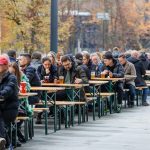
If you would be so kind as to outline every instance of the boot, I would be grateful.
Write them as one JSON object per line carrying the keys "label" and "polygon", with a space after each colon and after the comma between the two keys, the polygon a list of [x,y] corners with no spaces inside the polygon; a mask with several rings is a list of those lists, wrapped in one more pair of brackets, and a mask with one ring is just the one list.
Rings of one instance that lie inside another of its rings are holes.
{"label": "boot", "polygon": [[0,150],[5,150],[5,148],[6,140],[4,138],[0,138]]}
{"label": "boot", "polygon": [[24,135],[22,134],[20,129],[18,129],[17,132],[18,140],[22,143],[26,143],[26,141]]}

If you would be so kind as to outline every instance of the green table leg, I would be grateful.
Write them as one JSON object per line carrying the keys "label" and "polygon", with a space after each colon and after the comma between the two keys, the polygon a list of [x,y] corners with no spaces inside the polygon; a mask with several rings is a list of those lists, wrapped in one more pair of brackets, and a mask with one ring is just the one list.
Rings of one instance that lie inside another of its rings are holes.
{"label": "green table leg", "polygon": [[54,132],[56,132],[57,128],[57,114],[56,101],[56,91],[54,94]]}
{"label": "green table leg", "polygon": [[[45,135],[49,134],[48,133],[48,115],[46,110],[45,112]],[[47,91],[44,91],[44,98],[45,104],[45,108],[47,108]]]}

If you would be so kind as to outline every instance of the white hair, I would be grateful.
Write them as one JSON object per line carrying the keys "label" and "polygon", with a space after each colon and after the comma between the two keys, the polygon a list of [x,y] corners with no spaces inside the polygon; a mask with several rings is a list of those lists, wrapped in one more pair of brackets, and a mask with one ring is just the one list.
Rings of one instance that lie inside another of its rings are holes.
{"label": "white hair", "polygon": [[131,55],[133,58],[137,58],[138,59],[140,55],[140,54],[137,50],[133,50],[131,53]]}
{"label": "white hair", "polygon": [[99,63],[100,61],[100,59],[97,53],[92,53],[90,56],[91,60],[93,56],[96,56]]}

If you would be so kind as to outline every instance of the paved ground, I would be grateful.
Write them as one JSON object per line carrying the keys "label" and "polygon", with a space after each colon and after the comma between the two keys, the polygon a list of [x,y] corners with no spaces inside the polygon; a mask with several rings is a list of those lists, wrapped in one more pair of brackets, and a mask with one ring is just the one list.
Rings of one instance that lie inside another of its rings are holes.
{"label": "paved ground", "polygon": [[95,121],[90,121],[79,126],[72,127],[68,129],[62,129],[62,130],[55,133],[51,133],[47,136],[44,135],[44,130],[38,129],[35,130],[35,137],[30,141],[23,145],[22,148],[17,148],[20,150],[150,150],[150,106],[148,107],[136,107],[132,109],[128,109],[124,110],[121,114],[114,114],[106,116],[102,118]]}

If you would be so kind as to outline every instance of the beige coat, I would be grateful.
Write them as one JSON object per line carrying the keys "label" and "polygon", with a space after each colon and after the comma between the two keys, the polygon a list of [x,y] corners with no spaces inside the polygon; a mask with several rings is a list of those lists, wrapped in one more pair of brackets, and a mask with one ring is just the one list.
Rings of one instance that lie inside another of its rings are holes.
{"label": "beige coat", "polygon": [[[125,75],[131,75],[136,76],[136,70],[134,64],[133,64],[128,61],[127,61],[124,67]],[[135,85],[135,81],[134,83],[135,78],[129,78],[131,79],[126,79],[126,82],[124,83],[129,84]]]}

